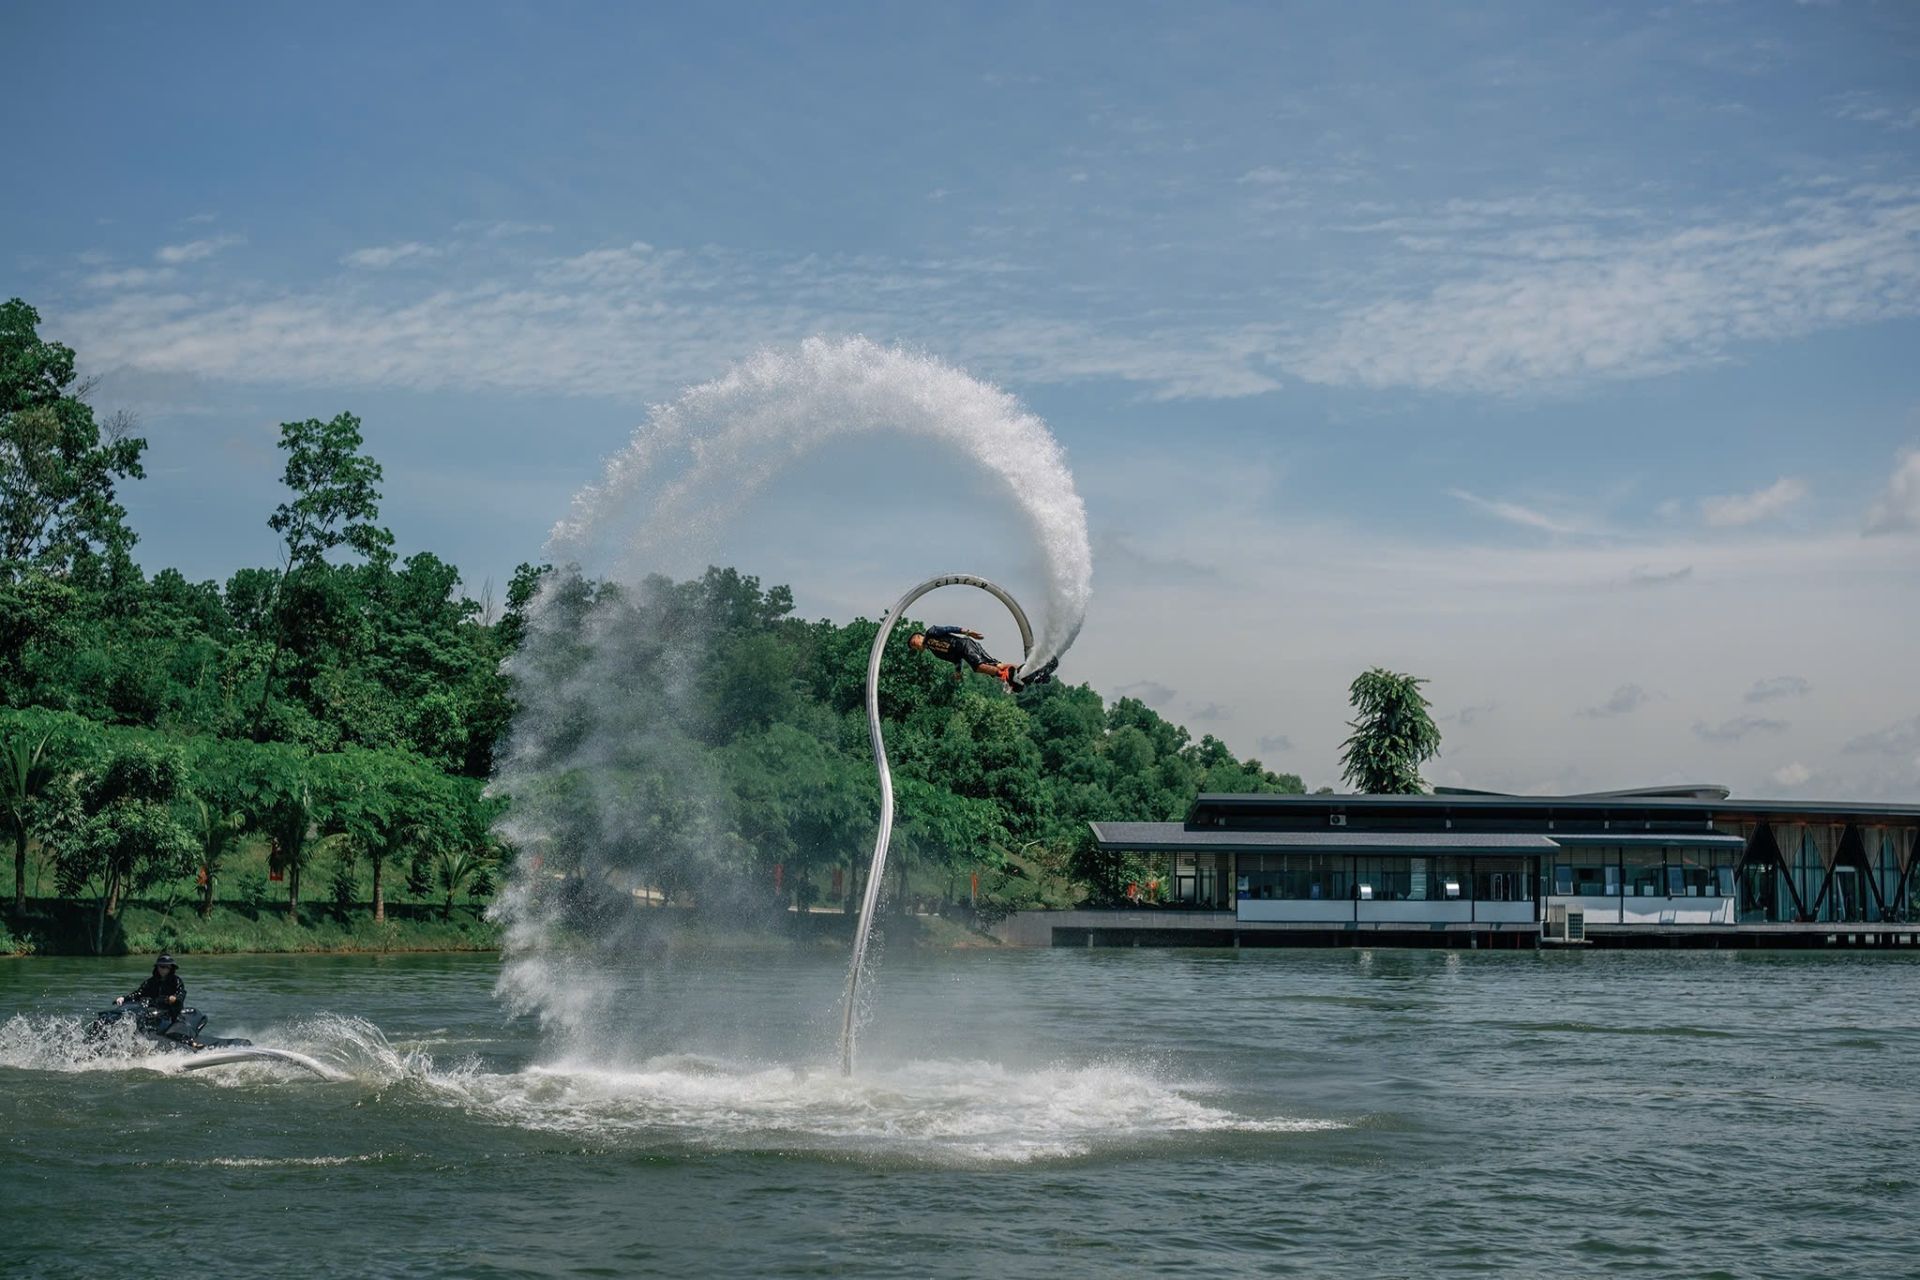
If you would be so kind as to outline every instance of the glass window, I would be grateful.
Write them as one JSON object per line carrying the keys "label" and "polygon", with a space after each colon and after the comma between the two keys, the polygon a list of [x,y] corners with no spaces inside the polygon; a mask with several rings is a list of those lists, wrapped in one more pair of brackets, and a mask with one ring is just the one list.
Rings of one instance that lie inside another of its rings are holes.
{"label": "glass window", "polygon": [[1474,865],[1474,896],[1480,901],[1532,901],[1531,886],[1533,875],[1526,858],[1478,858]]}
{"label": "glass window", "polygon": [[1627,896],[1649,897],[1661,896],[1664,860],[1659,850],[1632,849],[1623,853],[1623,874]]}
{"label": "glass window", "polygon": [[1552,873],[1544,887],[1555,895],[1618,896],[1621,890],[1620,851],[1617,847],[1567,847],[1543,859],[1543,867],[1550,864]]}
{"label": "glass window", "polygon": [[1239,863],[1249,897],[1256,899],[1338,900],[1351,897],[1350,858],[1338,855],[1267,855],[1241,855]]}

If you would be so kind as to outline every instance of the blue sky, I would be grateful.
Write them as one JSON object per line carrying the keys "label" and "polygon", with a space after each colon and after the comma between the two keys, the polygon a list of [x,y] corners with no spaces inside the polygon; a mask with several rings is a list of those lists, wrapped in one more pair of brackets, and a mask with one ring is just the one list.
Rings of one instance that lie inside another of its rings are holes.
{"label": "blue sky", "polygon": [[[26,296],[101,379],[99,399],[136,410],[151,441],[150,478],[129,491],[146,561],[210,578],[271,559],[277,422],[353,408],[390,477],[386,512],[404,548],[432,547],[481,583],[538,554],[548,527],[653,403],[768,344],[852,331],[929,350],[1019,394],[1062,438],[1087,500],[1096,546],[1095,608],[1072,662],[1107,693],[1126,689],[1276,765],[1332,782],[1347,679],[1375,661],[1425,673],[1449,743],[1436,780],[1537,790],[1709,778],[1758,794],[1920,795],[1920,11],[1900,3],[1614,6],[834,6],[396,6],[7,9],[0,35],[35,58],[15,73],[10,199],[0,203],[0,292]],[[819,458],[737,534],[735,559],[793,583],[810,613],[874,612],[896,593],[920,524],[993,519],[972,482],[905,445]]]}

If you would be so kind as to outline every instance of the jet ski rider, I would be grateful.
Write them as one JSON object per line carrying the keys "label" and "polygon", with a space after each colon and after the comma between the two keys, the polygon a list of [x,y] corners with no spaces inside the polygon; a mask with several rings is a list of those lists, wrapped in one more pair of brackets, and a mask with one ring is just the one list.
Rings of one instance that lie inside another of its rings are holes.
{"label": "jet ski rider", "polygon": [[1017,693],[1029,685],[1049,681],[1057,662],[1047,664],[1031,675],[1023,677],[1017,665],[1001,662],[990,655],[980,641],[984,639],[982,633],[955,626],[935,626],[910,637],[909,646],[917,652],[927,652],[954,664],[955,679],[959,679],[967,667],[1001,680]]}
{"label": "jet ski rider", "polygon": [[135,991],[114,1001],[116,1006],[123,1005],[130,1001],[145,1004],[171,1021],[184,1006],[186,989],[177,972],[177,966],[171,954],[161,954],[156,961],[151,974]]}

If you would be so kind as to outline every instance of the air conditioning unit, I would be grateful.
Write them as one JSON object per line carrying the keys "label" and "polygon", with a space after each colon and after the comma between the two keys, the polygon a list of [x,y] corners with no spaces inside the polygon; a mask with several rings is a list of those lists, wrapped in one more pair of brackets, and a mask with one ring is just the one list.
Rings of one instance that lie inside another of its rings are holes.
{"label": "air conditioning unit", "polygon": [[1564,939],[1570,943],[1585,943],[1584,910],[1572,908],[1562,907],[1560,909],[1563,915]]}
{"label": "air conditioning unit", "polygon": [[1548,905],[1542,924],[1542,941],[1563,942],[1567,940],[1568,912],[1566,906],[1559,904]]}
{"label": "air conditioning unit", "polygon": [[1345,827],[1347,824],[1347,816],[1343,813],[1334,813],[1329,815],[1329,824],[1333,827]]}

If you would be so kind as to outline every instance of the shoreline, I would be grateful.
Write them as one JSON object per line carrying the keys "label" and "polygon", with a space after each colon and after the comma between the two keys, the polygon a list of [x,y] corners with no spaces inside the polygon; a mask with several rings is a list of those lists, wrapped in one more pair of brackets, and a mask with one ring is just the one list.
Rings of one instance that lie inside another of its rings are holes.
{"label": "shoreline", "polygon": [[[108,927],[105,944],[94,947],[94,916],[86,903],[43,901],[23,918],[0,917],[0,959],[67,958],[121,958],[165,951],[184,956],[241,955],[338,955],[500,953],[504,928],[486,919],[484,906],[458,905],[449,919],[440,905],[389,904],[387,920],[376,925],[365,906],[303,908],[301,920],[287,921],[284,906],[264,907],[219,902],[206,920],[192,907],[129,903]],[[693,911],[649,909],[636,912],[630,943],[651,952],[813,948],[841,952],[851,947],[852,917],[836,913],[770,915],[763,921],[707,918]],[[900,946],[947,950],[992,949],[1004,943],[947,917],[883,914],[877,922]]]}

